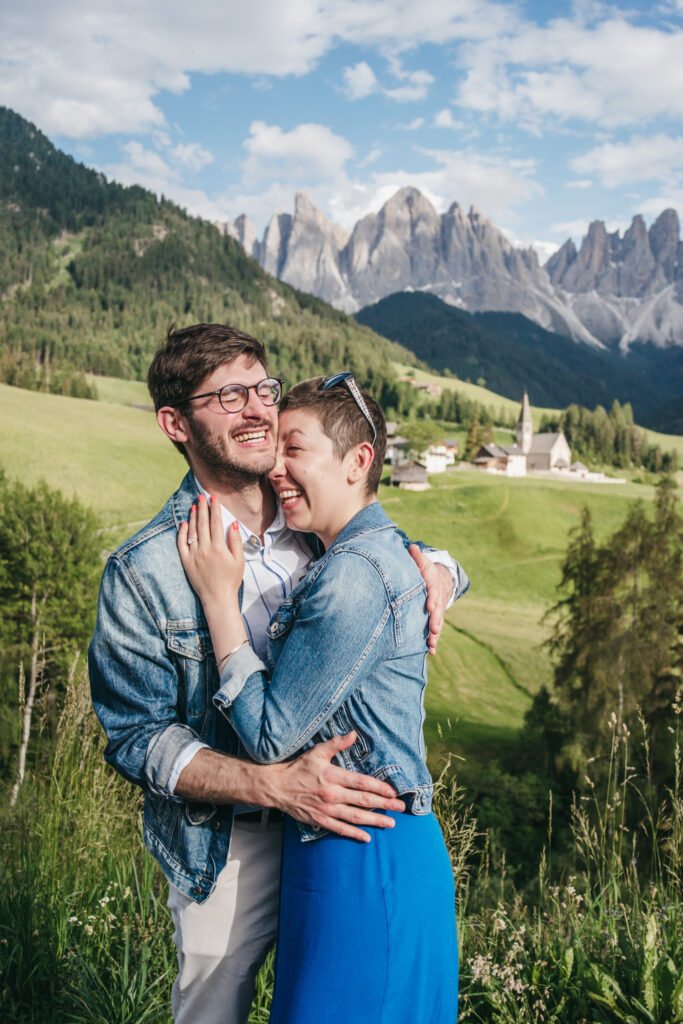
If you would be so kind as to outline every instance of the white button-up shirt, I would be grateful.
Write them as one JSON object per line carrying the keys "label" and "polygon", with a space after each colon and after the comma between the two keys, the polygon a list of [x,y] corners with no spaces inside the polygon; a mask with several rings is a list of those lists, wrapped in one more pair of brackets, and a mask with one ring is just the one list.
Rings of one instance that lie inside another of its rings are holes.
{"label": "white button-up shirt", "polygon": [[[306,542],[304,534],[292,531],[287,527],[284,513],[278,502],[276,517],[264,533],[263,541],[238,520],[244,550],[245,568],[243,580],[242,615],[250,644],[258,656],[264,661],[267,648],[267,626],[282,602],[291,592],[308,570],[313,554]],[[186,747],[176,761],[169,779],[168,790],[172,794],[182,771],[198,751],[208,745],[198,740]],[[221,505],[222,520],[226,533],[236,518],[225,506]],[[198,489],[208,499],[209,493],[196,481]]]}

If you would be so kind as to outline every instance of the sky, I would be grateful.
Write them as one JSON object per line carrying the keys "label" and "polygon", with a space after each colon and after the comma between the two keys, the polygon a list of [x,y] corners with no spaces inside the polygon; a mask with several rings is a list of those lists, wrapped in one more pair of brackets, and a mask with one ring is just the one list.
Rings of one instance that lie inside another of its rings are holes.
{"label": "sky", "polygon": [[637,212],[650,224],[668,206],[683,212],[683,0],[607,4],[502,0],[110,0],[98,10],[92,0],[4,0],[0,17],[0,102],[36,124],[57,147],[122,184],[138,183],[173,200],[193,214],[220,222],[248,212],[260,235],[275,210],[293,211],[295,191],[303,189],[328,217],[349,229],[366,213],[377,210],[400,186],[416,185],[442,213],[454,202],[478,208],[520,245],[534,244],[543,258],[571,235],[578,244],[591,220],[604,220],[610,230],[625,230]]}

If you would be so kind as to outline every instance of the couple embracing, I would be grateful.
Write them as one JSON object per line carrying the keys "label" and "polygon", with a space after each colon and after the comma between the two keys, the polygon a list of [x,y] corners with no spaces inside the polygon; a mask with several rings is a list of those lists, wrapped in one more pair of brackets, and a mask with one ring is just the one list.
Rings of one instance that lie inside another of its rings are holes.
{"label": "couple embracing", "polygon": [[89,654],[93,701],[108,738],[105,756],[126,778],[144,788],[144,840],[167,876],[179,969],[171,997],[175,1024],[247,1024],[257,970],[278,935],[272,1024],[349,1021],[355,1024],[454,1024],[457,1012],[457,951],[452,873],[443,839],[431,809],[432,783],[425,764],[422,725],[427,652],[436,646],[445,606],[468,589],[467,577],[447,553],[410,547],[376,500],[386,444],[386,426],[381,409],[348,372],[307,381],[292,388],[280,403],[283,381],[268,376],[266,353],[259,341],[226,325],[198,325],[169,333],[147,376],[160,427],[188,460],[190,472],[156,518],[109,557],[102,580],[97,623]]}

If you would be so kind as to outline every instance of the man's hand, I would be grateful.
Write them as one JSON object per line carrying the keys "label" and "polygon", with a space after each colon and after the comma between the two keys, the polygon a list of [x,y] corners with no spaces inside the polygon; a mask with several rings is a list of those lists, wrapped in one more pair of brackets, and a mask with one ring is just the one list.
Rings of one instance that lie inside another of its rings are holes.
{"label": "man's hand", "polygon": [[371,809],[380,810],[405,811],[405,804],[397,798],[392,787],[370,776],[347,770],[331,764],[332,756],[355,743],[356,733],[352,733],[320,743],[294,761],[270,767],[269,771],[279,773],[269,781],[271,788],[271,803],[299,821],[332,831],[342,836],[366,842],[370,842],[370,835],[357,826],[388,828],[393,827],[393,819],[387,815],[372,813]]}
{"label": "man's hand", "polygon": [[453,591],[453,577],[445,566],[432,562],[421,550],[417,545],[414,544],[407,548],[417,565],[424,580],[427,590],[427,609],[429,613],[429,629],[428,646],[430,654],[435,654],[437,643],[443,627],[445,610]]}

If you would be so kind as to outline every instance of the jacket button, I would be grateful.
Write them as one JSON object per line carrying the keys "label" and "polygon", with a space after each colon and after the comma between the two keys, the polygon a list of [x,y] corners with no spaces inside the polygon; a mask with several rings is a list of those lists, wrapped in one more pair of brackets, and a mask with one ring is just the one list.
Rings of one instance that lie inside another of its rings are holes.
{"label": "jacket button", "polygon": [[191,894],[194,898],[198,898],[202,895],[202,891],[200,887],[196,885],[194,886],[193,886],[191,890]]}

